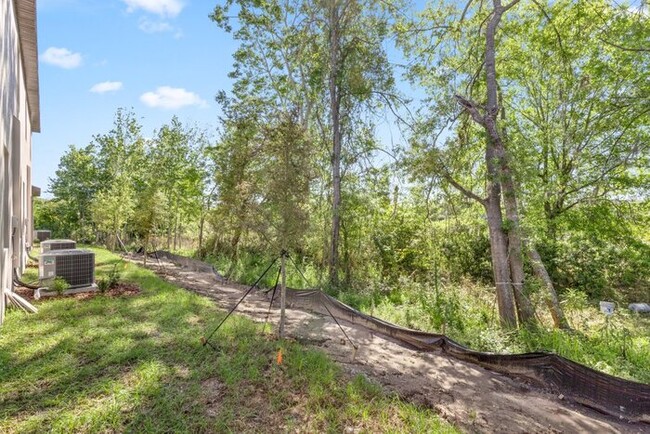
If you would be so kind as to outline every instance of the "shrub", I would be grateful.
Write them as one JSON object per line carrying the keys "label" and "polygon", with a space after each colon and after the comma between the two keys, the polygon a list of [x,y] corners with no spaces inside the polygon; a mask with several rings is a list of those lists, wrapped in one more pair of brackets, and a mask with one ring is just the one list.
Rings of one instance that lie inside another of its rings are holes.
{"label": "shrub", "polygon": [[99,279],[96,281],[98,289],[102,294],[105,293],[109,288],[110,290],[110,282],[108,278],[101,278]]}
{"label": "shrub", "polygon": [[111,289],[116,287],[119,283],[120,277],[121,277],[120,273],[117,269],[117,264],[115,264],[113,268],[109,273],[107,278],[108,282],[108,288]]}
{"label": "shrub", "polygon": [[56,277],[50,286],[50,289],[55,290],[58,295],[62,295],[65,291],[69,289],[70,287],[69,283],[63,278],[61,277]]}
{"label": "shrub", "polygon": [[120,273],[117,268],[117,264],[115,264],[112,270],[108,273],[106,277],[101,278],[96,281],[99,290],[102,294],[111,289],[115,288],[119,283],[120,277]]}

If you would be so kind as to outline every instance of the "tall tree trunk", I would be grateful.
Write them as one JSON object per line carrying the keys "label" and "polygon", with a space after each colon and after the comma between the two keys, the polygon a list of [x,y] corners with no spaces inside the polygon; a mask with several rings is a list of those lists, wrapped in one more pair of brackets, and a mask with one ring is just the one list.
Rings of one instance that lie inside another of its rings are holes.
{"label": "tall tree trunk", "polygon": [[346,229],[345,223],[346,222],[342,221],[341,227],[343,238],[343,252],[344,268],[345,276],[344,281],[345,287],[350,288],[352,281],[352,270],[350,252],[349,239],[349,235]]}
{"label": "tall tree trunk", "polygon": [[175,218],[174,225],[173,248],[174,252],[175,251],[177,250],[178,240],[178,234],[179,216],[177,211]]}
{"label": "tall tree trunk", "polygon": [[201,213],[201,215],[199,225],[198,247],[199,257],[201,260],[204,256],[203,249],[203,237],[204,225],[205,217],[204,213]]}
{"label": "tall tree trunk", "polygon": [[533,245],[529,245],[527,250],[535,275],[541,280],[545,287],[547,294],[545,301],[553,319],[555,328],[570,329],[570,327],[561,308],[557,294],[552,281],[547,271],[539,254]]}
{"label": "tall tree trunk", "polygon": [[340,206],[341,202],[341,176],[340,172],[341,160],[340,96],[338,85],[340,55],[339,50],[339,8],[337,0],[331,0],[329,21],[330,33],[330,63],[329,86],[330,114],[332,125],[332,142],[333,146],[332,153],[332,216],[331,239],[329,269],[330,283],[334,288],[338,287],[339,279],[338,273],[339,263]]}
{"label": "tall tree trunk", "polygon": [[235,269],[237,261],[238,255],[238,245],[241,237],[242,231],[240,227],[235,228],[235,233],[231,241],[231,263],[228,270],[226,274],[226,279],[230,279]]}
{"label": "tall tree trunk", "polygon": [[488,170],[488,187],[489,195],[485,205],[489,230],[491,257],[497,297],[497,301],[501,323],[504,327],[511,328],[516,327],[517,323],[516,307],[513,288],[511,283],[510,268],[508,258],[507,236],[504,231],[502,225],[501,194],[500,185],[498,181],[498,169],[488,147],[486,155]]}
{"label": "tall tree trunk", "polygon": [[147,248],[149,244],[149,234],[147,234],[145,238],[143,253],[143,264],[146,268],[147,262]]}
{"label": "tall tree trunk", "polygon": [[521,229],[519,225],[519,218],[517,206],[516,193],[514,189],[514,183],[507,164],[502,164],[502,184],[505,208],[508,225],[507,229],[508,243],[508,257],[512,282],[517,309],[518,318],[521,324],[532,323],[535,318],[534,308],[528,297],[524,294],[524,282],[525,278],[522,245]]}
{"label": "tall tree trunk", "polygon": [[485,73],[487,97],[487,103],[483,115],[478,104],[457,95],[456,97],[460,103],[470,114],[474,120],[484,128],[487,134],[486,152],[487,184],[488,197],[483,203],[486,210],[489,229],[492,261],[500,318],[502,325],[509,328],[517,326],[517,312],[508,255],[508,244],[507,235],[504,230],[501,206],[501,196],[502,168],[504,164],[505,150],[497,124],[499,110],[498,99],[498,85],[496,75],[496,52],[495,43],[496,31],[503,15],[508,9],[516,4],[520,0],[514,0],[504,7],[499,0],[493,0],[493,12],[486,28],[485,39],[486,43],[485,54]]}
{"label": "tall tree trunk", "polygon": [[286,308],[286,254],[284,250],[283,250],[281,258],[281,291],[280,308],[281,312],[280,319],[279,332],[279,336],[282,340],[285,336]]}
{"label": "tall tree trunk", "polygon": [[[509,156],[505,148],[505,142],[507,142],[507,135],[506,128],[502,127],[501,155],[499,159],[501,164],[501,182],[504,206],[506,212],[507,226],[506,230],[508,237],[508,255],[510,267],[510,271],[516,304],[518,317],[520,324],[528,324],[535,321],[535,309],[524,291],[525,278],[522,245],[523,245],[515,183],[509,162]],[[501,111],[501,119],[505,124],[505,108],[500,90],[498,88]]]}
{"label": "tall tree trunk", "polygon": [[204,227],[206,215],[210,210],[211,204],[211,198],[217,188],[217,184],[215,184],[209,193],[205,200],[203,208],[202,206],[199,228],[199,232],[198,249],[200,257],[202,258],[205,256],[203,252],[203,247]]}

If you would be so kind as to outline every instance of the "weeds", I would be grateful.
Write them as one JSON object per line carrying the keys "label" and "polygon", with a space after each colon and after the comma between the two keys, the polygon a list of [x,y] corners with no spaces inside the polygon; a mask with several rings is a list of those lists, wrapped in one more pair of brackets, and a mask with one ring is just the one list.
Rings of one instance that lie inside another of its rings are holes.
{"label": "weeds", "polygon": [[[363,312],[400,325],[426,331],[443,333],[475,350],[504,353],[539,351],[553,352],[606,373],[646,383],[650,382],[650,317],[618,309],[610,322],[608,332],[604,334],[605,318],[581,290],[566,290],[560,302],[574,331],[555,330],[551,326],[552,322],[543,307],[538,312],[543,324],[515,331],[504,331],[499,325],[494,289],[468,281],[451,283],[440,280],[435,272],[431,282],[419,282],[403,277],[390,286],[378,284],[374,287],[339,291],[336,295],[339,300]],[[253,283],[271,261],[244,251],[234,269],[231,279],[245,283]],[[290,265],[288,269],[289,286],[300,288],[305,287],[304,281]],[[539,289],[532,287],[527,290],[537,306],[544,306]],[[210,259],[220,271],[227,270],[230,263],[227,258]],[[304,266],[308,279],[316,284],[318,275],[313,267]],[[270,271],[262,285],[269,286],[274,285],[276,274]]]}
{"label": "weeds", "polygon": [[369,293],[342,293],[339,299],[362,311],[391,322],[420,330],[443,333],[475,350],[502,353],[515,353],[541,351],[552,352],[606,373],[641,382],[650,383],[650,317],[620,309],[608,320],[580,291],[569,291],[562,300],[563,308],[573,327],[572,332],[550,328],[551,321],[542,310],[538,313],[545,324],[513,331],[505,331],[499,327],[493,289],[465,282],[457,285],[442,285],[437,289],[433,286],[400,283],[398,290]]}

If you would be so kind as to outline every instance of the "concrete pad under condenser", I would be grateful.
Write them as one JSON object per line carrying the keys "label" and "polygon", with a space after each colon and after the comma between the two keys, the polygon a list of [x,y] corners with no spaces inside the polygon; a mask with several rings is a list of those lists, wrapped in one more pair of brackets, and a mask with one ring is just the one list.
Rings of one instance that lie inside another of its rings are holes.
{"label": "concrete pad under condenser", "polygon": [[[69,295],[88,292],[95,292],[99,290],[96,284],[92,284],[91,286],[72,288],[67,290],[62,293],[62,295]],[[41,290],[40,293],[41,297],[46,297],[58,295],[56,291],[45,290]]]}

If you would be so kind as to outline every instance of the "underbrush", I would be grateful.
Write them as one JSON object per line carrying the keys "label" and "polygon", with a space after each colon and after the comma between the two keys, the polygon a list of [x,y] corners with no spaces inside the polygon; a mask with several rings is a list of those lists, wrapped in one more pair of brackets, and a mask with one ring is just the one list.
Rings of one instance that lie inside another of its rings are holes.
{"label": "underbrush", "polygon": [[[231,270],[231,260],[223,256],[215,256],[209,255],[203,260],[214,265],[219,272],[233,281],[251,285],[259,278],[274,260],[276,260],[275,264],[260,281],[259,285],[265,287],[272,287],[276,283],[280,266],[280,260],[276,257],[268,257],[256,254],[242,252],[238,260]],[[292,255],[287,261],[287,285],[292,288],[310,288],[319,287],[319,277],[315,268],[311,264],[302,262],[296,255]],[[231,271],[230,276],[227,276],[228,271]]]}
{"label": "underbrush", "polygon": [[342,301],[364,312],[388,321],[415,329],[445,334],[451,338],[475,350],[500,353],[515,353],[541,351],[552,352],[600,371],[624,378],[650,384],[650,316],[635,313],[621,307],[608,319],[600,312],[596,302],[590,302],[571,293],[561,301],[572,329],[568,331],[551,328],[551,318],[542,306],[537,311],[538,325],[513,331],[505,331],[499,327],[495,293],[493,288],[473,284],[469,282],[435,286],[422,285],[404,280],[393,290],[343,293],[339,296]]}
{"label": "underbrush", "polygon": [[[106,277],[116,267],[120,272],[122,281],[139,287],[141,292],[129,297],[112,297],[101,294],[85,299],[66,297],[34,301],[40,312],[34,316],[10,310],[0,334],[0,432],[66,432],[266,432],[270,431],[333,432],[456,432],[430,410],[405,403],[361,376],[348,378],[324,353],[306,348],[294,342],[275,340],[258,324],[237,315],[230,318],[212,339],[219,351],[201,345],[200,336],[213,329],[225,314],[212,301],[169,284],[152,273],[103,250],[94,248],[98,265],[97,278]],[[279,349],[283,352],[282,364],[276,363]]]}
{"label": "underbrush", "polygon": [[[650,384],[650,316],[630,312],[622,304],[608,320],[600,311],[596,301],[589,301],[582,291],[565,291],[561,301],[572,331],[554,329],[549,315],[537,293],[530,295],[537,308],[537,326],[507,332],[500,327],[494,288],[477,284],[468,280],[457,283],[445,283],[440,280],[431,284],[416,282],[407,278],[400,278],[395,284],[340,291],[335,294],[339,300],[363,312],[396,324],[420,330],[441,333],[475,350],[499,353],[516,353],[542,351],[552,352],[605,373]],[[242,254],[234,269],[231,280],[249,284],[254,283],[273,260],[250,254]],[[309,281],[309,286],[290,263],[287,268],[288,285],[295,288],[319,287],[316,268],[308,264],[299,264]],[[210,257],[211,261],[221,273],[229,269],[230,259]],[[260,284],[270,288],[275,282],[278,268],[272,268]]]}

